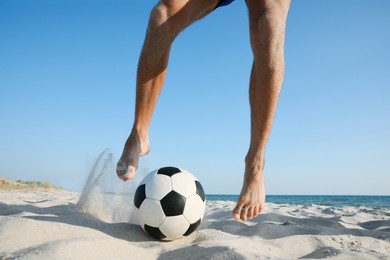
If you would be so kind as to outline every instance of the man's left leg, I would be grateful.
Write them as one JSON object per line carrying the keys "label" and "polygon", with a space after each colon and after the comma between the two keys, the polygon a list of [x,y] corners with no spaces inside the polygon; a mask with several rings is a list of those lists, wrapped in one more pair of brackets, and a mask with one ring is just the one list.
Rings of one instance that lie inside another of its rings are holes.
{"label": "man's left leg", "polygon": [[243,220],[250,219],[256,216],[263,210],[265,202],[264,176],[263,174],[265,147],[270,133],[283,80],[284,74],[284,41],[286,21],[290,0],[246,0],[249,12],[249,20],[251,45],[254,57],[250,81],[251,130],[251,136],[250,147],[245,160],[246,165],[245,170],[243,187],[237,204],[233,211],[233,218]]}

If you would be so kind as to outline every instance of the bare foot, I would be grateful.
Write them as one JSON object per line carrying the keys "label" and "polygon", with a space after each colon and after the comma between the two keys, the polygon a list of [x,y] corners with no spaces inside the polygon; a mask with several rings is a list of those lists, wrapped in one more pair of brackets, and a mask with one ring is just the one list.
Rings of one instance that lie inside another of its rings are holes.
{"label": "bare foot", "polygon": [[125,181],[132,179],[135,175],[138,165],[139,157],[148,154],[150,149],[149,146],[149,142],[147,137],[141,138],[139,134],[133,130],[126,142],[124,148],[122,155],[118,162],[116,171],[119,178]]}
{"label": "bare foot", "polygon": [[251,219],[257,216],[263,209],[265,205],[265,192],[263,170],[264,161],[260,161],[262,162],[260,165],[256,165],[256,163],[247,163],[244,177],[244,181],[242,189],[236,206],[233,211],[233,217],[236,221],[240,219],[244,221]]}

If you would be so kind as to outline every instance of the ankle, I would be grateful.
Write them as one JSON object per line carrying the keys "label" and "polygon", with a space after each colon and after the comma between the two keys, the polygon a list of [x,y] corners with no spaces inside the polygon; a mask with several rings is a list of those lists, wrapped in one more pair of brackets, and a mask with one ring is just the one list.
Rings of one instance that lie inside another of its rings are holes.
{"label": "ankle", "polygon": [[141,142],[148,140],[148,132],[142,129],[138,128],[134,126],[132,129],[131,134],[130,132],[130,137],[133,138],[137,139],[140,143]]}
{"label": "ankle", "polygon": [[245,163],[247,167],[254,166],[261,166],[262,169],[264,167],[265,159],[265,155],[264,150],[262,150],[254,151],[250,149],[247,154],[245,158]]}
{"label": "ankle", "polygon": [[245,178],[248,179],[256,179],[263,178],[263,173],[265,162],[264,153],[252,154],[254,153],[248,153],[248,154],[245,159]]}
{"label": "ankle", "polygon": [[129,145],[133,145],[137,146],[137,151],[140,156],[143,156],[149,153],[150,149],[148,135],[147,131],[141,131],[135,127],[134,126],[127,141]]}

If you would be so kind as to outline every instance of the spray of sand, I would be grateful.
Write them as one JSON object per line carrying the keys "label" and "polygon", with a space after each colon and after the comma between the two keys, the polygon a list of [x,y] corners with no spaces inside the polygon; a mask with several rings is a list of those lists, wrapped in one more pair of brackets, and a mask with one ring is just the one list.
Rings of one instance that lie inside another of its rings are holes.
{"label": "spray of sand", "polygon": [[116,177],[114,161],[113,156],[109,149],[105,149],[97,158],[88,176],[78,203],[79,211],[92,216],[103,221],[110,223],[128,222],[129,223],[138,223],[137,215],[133,203],[134,193],[137,186],[140,181],[145,174],[145,170],[139,171],[134,179],[125,183]]}

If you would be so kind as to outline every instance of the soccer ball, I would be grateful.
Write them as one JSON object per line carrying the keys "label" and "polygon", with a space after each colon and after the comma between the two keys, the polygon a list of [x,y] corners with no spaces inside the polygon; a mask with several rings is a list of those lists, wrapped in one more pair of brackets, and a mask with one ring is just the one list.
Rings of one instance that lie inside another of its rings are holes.
{"label": "soccer ball", "polygon": [[146,176],[141,182],[136,190],[134,198],[134,202],[139,214],[139,222],[142,228],[154,238],[162,240],[173,240],[189,235],[197,229],[201,222],[205,211],[205,194],[201,184],[192,174],[182,169],[174,167],[164,167],[153,171]]}

